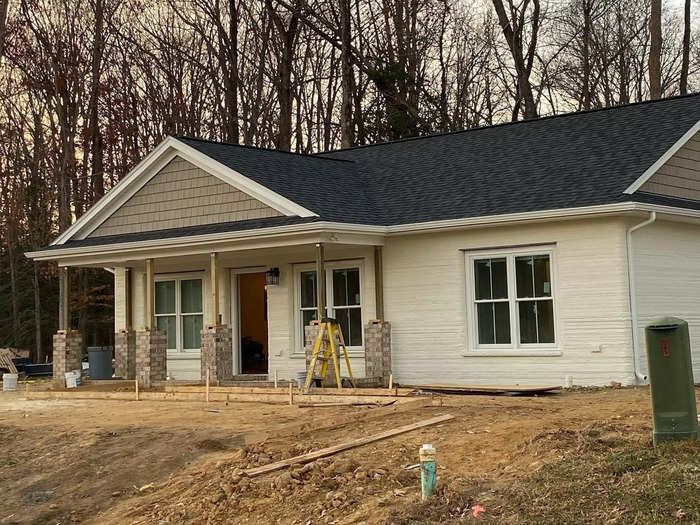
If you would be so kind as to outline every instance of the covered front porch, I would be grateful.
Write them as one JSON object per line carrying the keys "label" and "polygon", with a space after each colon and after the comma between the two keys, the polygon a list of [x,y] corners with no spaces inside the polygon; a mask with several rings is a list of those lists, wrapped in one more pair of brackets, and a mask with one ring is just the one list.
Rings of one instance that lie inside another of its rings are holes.
{"label": "covered front porch", "polygon": [[[54,378],[61,383],[65,371],[76,367],[74,361],[82,342],[81,335],[69,326],[69,303],[66,298],[72,267],[104,267],[114,274],[115,304],[115,377],[138,380],[143,387],[164,380],[187,381],[205,381],[207,374],[212,383],[224,384],[242,375],[295,380],[307,367],[317,319],[329,316],[339,320],[347,345],[354,378],[366,378],[364,385],[387,383],[391,371],[390,324],[384,319],[382,275],[382,236],[339,232],[298,234],[274,239],[247,238],[219,242],[188,240],[187,245],[115,247],[108,253],[83,254],[61,259],[61,328],[54,341]],[[349,375],[343,362],[342,375]]]}

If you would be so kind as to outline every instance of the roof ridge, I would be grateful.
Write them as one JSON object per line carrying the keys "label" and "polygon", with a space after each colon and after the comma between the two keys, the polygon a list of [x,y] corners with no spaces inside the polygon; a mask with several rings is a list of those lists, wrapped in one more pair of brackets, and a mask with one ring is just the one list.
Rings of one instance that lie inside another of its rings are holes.
{"label": "roof ridge", "polygon": [[315,154],[301,153],[269,148],[255,146],[243,144],[237,144],[223,141],[219,141],[184,135],[173,135],[174,138],[179,140],[183,139],[225,146],[235,147],[255,150],[285,154],[299,157],[308,158],[319,159],[350,163],[354,164],[355,161],[347,159],[343,159],[328,157],[322,157]]}
{"label": "roof ridge", "polygon": [[408,137],[370,144],[358,145],[346,148],[341,148],[319,152],[312,155],[324,158],[336,158],[334,157],[323,157],[328,154],[399,143],[425,139],[436,138],[489,129],[497,128],[522,124],[575,116],[592,113],[608,111],[642,105],[651,104],[680,99],[700,96],[700,92],[696,92],[683,95],[676,95],[660,99],[655,99],[632,102],[618,105],[543,116],[539,117],[475,127],[473,128]]}

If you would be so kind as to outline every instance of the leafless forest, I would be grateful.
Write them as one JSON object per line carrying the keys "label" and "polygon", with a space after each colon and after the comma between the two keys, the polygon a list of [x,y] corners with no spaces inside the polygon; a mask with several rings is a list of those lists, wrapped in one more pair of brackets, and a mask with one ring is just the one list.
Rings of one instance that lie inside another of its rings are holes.
{"label": "leafless forest", "polygon": [[[647,0],[0,0],[0,346],[31,348],[37,361],[45,360],[57,322],[56,266],[28,262],[22,252],[46,245],[114,185],[139,160],[168,134],[182,134],[304,153],[620,104],[685,93],[697,88],[699,60],[694,3]],[[86,332],[88,344],[107,344],[111,327],[111,276],[103,271],[84,270],[73,280],[73,324]]]}

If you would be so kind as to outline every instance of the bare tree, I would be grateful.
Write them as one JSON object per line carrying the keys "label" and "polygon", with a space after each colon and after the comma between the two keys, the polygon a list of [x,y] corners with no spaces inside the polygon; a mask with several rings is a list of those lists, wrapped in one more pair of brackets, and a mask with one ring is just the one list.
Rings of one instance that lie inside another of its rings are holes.
{"label": "bare tree", "polygon": [[354,145],[354,136],[352,94],[354,87],[354,83],[351,54],[351,4],[350,0],[339,0],[340,12],[341,67],[342,87],[342,98],[340,112],[341,142],[341,147],[346,148]]}
{"label": "bare tree", "polygon": [[102,63],[104,51],[104,25],[105,11],[104,0],[94,0],[92,4],[94,15],[94,33],[91,57],[91,81],[89,105],[89,125],[88,134],[90,142],[92,196],[92,200],[96,201],[104,195],[103,137],[100,129],[99,112],[100,87],[101,81]]}
{"label": "bare tree", "polygon": [[9,0],[0,0],[0,58],[1,60],[4,54],[6,27],[6,25],[9,7]]}
{"label": "bare tree", "polygon": [[[539,0],[525,0],[518,6],[511,0],[507,0],[509,9],[507,13],[502,0],[492,0],[495,9],[506,41],[511,52],[515,68],[517,85],[517,92],[515,107],[513,113],[513,120],[517,119],[519,105],[523,102],[523,114],[525,118],[535,118],[539,116],[530,82],[530,78],[537,48],[537,42],[540,24],[540,5]],[[525,40],[529,31],[529,42],[525,48]],[[530,14],[529,5],[533,6]]]}
{"label": "bare tree", "polygon": [[655,99],[660,98],[662,94],[661,83],[661,63],[662,41],[661,18],[661,0],[651,0],[651,9],[649,21],[650,47],[648,63],[649,69],[649,78],[650,98]]}
{"label": "bare tree", "polygon": [[683,95],[687,94],[688,90],[688,80],[690,57],[691,18],[691,0],[685,0],[684,7],[684,26],[682,50],[682,62],[680,78],[680,94]]}
{"label": "bare tree", "polygon": [[292,79],[295,48],[299,32],[301,6],[296,3],[290,9],[283,13],[279,12],[281,7],[273,5],[273,0],[265,0],[266,9],[276,29],[277,59],[277,72],[275,80],[277,89],[279,108],[279,119],[276,146],[279,150],[291,151],[293,90]]}

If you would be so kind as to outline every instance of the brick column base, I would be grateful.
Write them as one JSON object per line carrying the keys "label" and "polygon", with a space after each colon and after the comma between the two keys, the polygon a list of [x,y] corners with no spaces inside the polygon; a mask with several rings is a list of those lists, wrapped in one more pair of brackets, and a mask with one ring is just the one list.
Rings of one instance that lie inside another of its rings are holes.
{"label": "brick column base", "polygon": [[55,386],[60,387],[65,387],[65,373],[72,370],[82,370],[83,342],[82,334],[78,331],[64,331],[62,330],[53,335],[53,381]]}
{"label": "brick column base", "polygon": [[365,360],[365,376],[369,378],[381,378],[384,385],[388,385],[388,380],[391,373],[391,325],[389,321],[373,320],[368,323],[365,327],[364,334]]}
{"label": "brick column base", "polygon": [[[307,372],[312,358],[314,345],[320,330],[320,322],[314,319],[309,325],[305,327],[305,345],[306,369]],[[323,384],[324,387],[332,388],[337,386],[337,383],[332,359],[331,357]],[[316,364],[314,375],[315,378],[319,378],[323,362],[319,360]],[[341,363],[345,360],[342,355],[342,352],[339,352],[339,358]],[[321,356],[324,352],[324,344],[323,342],[320,351]]]}
{"label": "brick column base", "polygon": [[132,380],[136,378],[136,333],[132,330],[121,330],[115,333],[115,376],[124,379]]}
{"label": "brick column base", "polygon": [[214,383],[218,383],[222,381],[229,381],[233,379],[232,329],[227,325],[217,325],[215,326],[207,326],[201,332],[201,375],[202,381],[206,381],[206,375],[207,367],[210,371],[210,382]]}
{"label": "brick column base", "polygon": [[167,337],[165,332],[154,330],[145,330],[143,331],[137,331],[135,335],[135,374],[140,386],[147,388],[151,386],[155,381],[165,381],[167,376]]}

